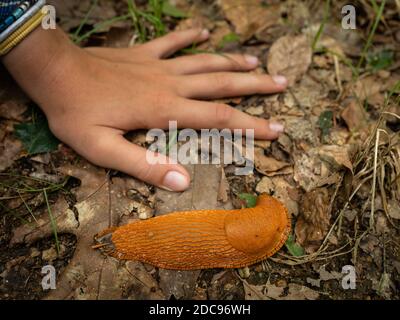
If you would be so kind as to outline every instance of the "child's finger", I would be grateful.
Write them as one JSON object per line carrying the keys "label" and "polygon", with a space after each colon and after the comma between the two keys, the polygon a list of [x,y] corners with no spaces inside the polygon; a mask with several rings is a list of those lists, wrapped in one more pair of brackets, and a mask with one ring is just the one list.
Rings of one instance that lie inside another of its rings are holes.
{"label": "child's finger", "polygon": [[[219,103],[186,99],[177,99],[173,107],[167,109],[166,114],[162,115],[165,123],[160,124],[164,128],[168,128],[168,121],[177,121],[178,128],[209,129],[213,128],[222,129],[254,129],[255,138],[260,139],[268,139],[270,140],[278,138],[279,134],[284,131],[283,125],[277,122],[264,119],[257,117],[251,116],[225,104]],[[147,127],[152,127],[152,123],[148,123]]]}
{"label": "child's finger", "polygon": [[171,55],[177,51],[186,47],[194,43],[205,41],[209,36],[208,30],[196,29],[188,29],[190,30],[176,31],[168,34],[164,36],[149,42],[142,45],[142,48],[148,50],[150,55],[156,58],[165,58]]}
{"label": "child's finger", "polygon": [[259,62],[257,57],[249,55],[229,54],[199,54],[188,56],[184,56],[165,61],[166,64],[173,73],[178,74],[194,74],[215,72],[224,71],[247,71],[256,68]]}
{"label": "child's finger", "polygon": [[274,76],[244,73],[234,73],[220,72],[218,73],[214,73],[182,76],[182,80],[178,89],[180,94],[185,97],[213,99],[227,97],[255,94],[257,93],[262,94],[273,93],[282,91],[286,88],[287,84],[286,78],[279,76]]}
{"label": "child's finger", "polygon": [[[179,164],[168,164],[168,158],[160,154],[156,154],[129,142],[121,135],[109,128],[101,128],[99,136],[91,145],[86,148],[84,155],[89,161],[101,166],[121,171],[148,183],[162,188],[174,191],[182,191],[188,188],[190,183],[190,177],[186,170]],[[157,159],[158,163],[153,162]]]}

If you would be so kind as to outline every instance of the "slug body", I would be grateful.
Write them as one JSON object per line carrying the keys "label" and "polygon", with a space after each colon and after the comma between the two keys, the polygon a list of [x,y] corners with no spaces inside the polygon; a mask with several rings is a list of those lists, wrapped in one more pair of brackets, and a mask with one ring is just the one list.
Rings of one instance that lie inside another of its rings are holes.
{"label": "slug body", "polygon": [[94,238],[98,240],[108,236],[108,244],[104,244],[106,253],[119,259],[142,261],[165,269],[188,270],[214,268],[238,268],[258,262],[272,255],[280,249],[285,242],[290,232],[290,220],[286,208],[275,198],[266,195],[262,195],[258,198],[256,207],[234,210],[207,210],[176,212],[147,220],[135,222],[116,228],[105,230]]}

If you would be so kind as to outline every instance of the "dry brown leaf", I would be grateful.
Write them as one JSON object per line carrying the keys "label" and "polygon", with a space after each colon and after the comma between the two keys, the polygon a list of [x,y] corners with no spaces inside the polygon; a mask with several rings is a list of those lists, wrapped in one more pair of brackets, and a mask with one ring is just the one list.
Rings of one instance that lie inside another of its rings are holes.
{"label": "dry brown leaf", "polygon": [[4,170],[13,164],[13,162],[19,158],[23,149],[22,143],[18,140],[10,136],[6,136],[3,141],[0,142],[0,171]]}
{"label": "dry brown leaf", "polygon": [[305,74],[312,60],[312,51],[310,43],[306,36],[302,35],[297,36],[287,35],[278,39],[271,47],[268,55],[267,62],[268,72],[272,75],[284,75],[288,80],[289,86],[291,86]]}
{"label": "dry brown leaf", "polygon": [[352,131],[355,131],[359,129],[365,125],[367,120],[366,115],[366,113],[360,102],[359,102],[355,99],[351,99],[347,104],[344,110],[342,111],[341,116],[346,123],[347,127]]}
{"label": "dry brown leaf", "polygon": [[264,113],[264,109],[263,106],[252,106],[245,109],[245,112],[251,115],[256,116],[262,115]]}
{"label": "dry brown leaf", "polygon": [[359,100],[362,103],[367,100],[369,104],[374,105],[383,105],[384,101],[384,97],[381,92],[383,89],[384,83],[375,75],[371,75],[357,80],[355,84],[349,84],[350,90]]}
{"label": "dry brown leaf", "polygon": [[314,252],[319,246],[329,229],[331,213],[329,191],[325,188],[319,188],[304,195],[301,207],[301,211],[295,227],[296,238],[300,245],[309,253]]}
{"label": "dry brown leaf", "polygon": [[353,167],[350,158],[349,153],[350,147],[345,145],[346,146],[328,145],[323,145],[318,150],[318,154],[322,160],[327,162],[334,167],[334,170],[339,170],[343,167],[345,167],[351,171],[353,171]]}
{"label": "dry brown leaf", "polygon": [[400,204],[394,200],[390,199],[388,202],[388,213],[391,218],[396,219],[400,219]]}
{"label": "dry brown leaf", "polygon": [[290,190],[294,187],[288,183],[282,176],[276,176],[274,177],[263,177],[256,187],[256,191],[259,193],[266,193],[272,195],[284,203],[288,210],[289,214],[294,215],[292,216],[297,216],[298,212],[298,203],[290,197]]}
{"label": "dry brown leaf", "polygon": [[13,120],[22,121],[23,119],[22,115],[27,109],[27,108],[26,104],[21,102],[17,100],[11,100],[0,104],[0,118],[3,118]]}
{"label": "dry brown leaf", "polygon": [[352,164],[350,160],[350,146],[348,145],[341,146],[333,145],[323,145],[318,147],[312,148],[305,152],[293,154],[294,162],[294,179],[305,191],[309,192],[320,186],[328,185],[336,183],[339,179],[339,177],[336,173],[341,169],[346,168],[352,171]]}
{"label": "dry brown leaf", "polygon": [[[256,170],[262,174],[267,176],[271,175],[275,175],[280,170],[289,168],[291,171],[291,164],[283,161],[276,160],[275,158],[266,156],[263,149],[259,148],[255,148],[254,153]],[[287,171],[285,171],[286,175]]]}
{"label": "dry brown leaf", "polygon": [[319,139],[316,133],[315,127],[313,125],[310,120],[298,117],[285,117],[285,124],[286,122],[285,129],[286,133],[290,138],[296,142],[304,141],[308,143],[312,146],[315,146],[319,144]]}
{"label": "dry brown leaf", "polygon": [[335,271],[330,272],[326,270],[326,266],[324,265],[323,265],[318,269],[319,277],[318,279],[308,278],[307,277],[307,282],[313,285],[313,286],[320,287],[320,285],[321,281],[338,280],[342,278],[343,276],[343,274]]}
{"label": "dry brown leaf", "polygon": [[263,6],[261,0],[219,0],[218,2],[226,18],[234,25],[236,33],[240,35],[243,41],[247,40],[257,33],[277,23],[280,17],[279,12],[279,5],[271,5],[267,7]]}
{"label": "dry brown leaf", "polygon": [[281,295],[283,294],[285,288],[283,287],[279,287],[273,284],[270,284],[269,282],[265,285],[252,285],[247,282],[248,281],[243,281],[243,284],[245,292],[245,300],[262,300],[281,299]]}
{"label": "dry brown leaf", "polygon": [[308,287],[293,283],[289,283],[289,291],[287,296],[280,298],[283,300],[315,300],[319,298],[319,293],[316,291],[309,288]]}
{"label": "dry brown leaf", "polygon": [[318,186],[321,180],[325,180],[330,175],[329,171],[322,160],[318,156],[317,152],[318,148],[314,148],[304,153],[293,153],[294,163],[294,179],[306,192],[310,192]]}
{"label": "dry brown leaf", "polygon": [[[305,113],[303,111],[321,105],[321,104],[327,96],[329,91],[329,86],[325,83],[330,81],[329,80],[325,81],[322,79],[313,78],[311,74],[316,72],[310,72],[310,74],[305,74],[297,84],[293,87],[291,91],[284,94],[284,102],[286,107],[290,108],[290,112],[296,111]],[[318,77],[324,77],[321,73],[323,71],[319,71]],[[325,76],[329,77],[333,74],[327,73]]]}

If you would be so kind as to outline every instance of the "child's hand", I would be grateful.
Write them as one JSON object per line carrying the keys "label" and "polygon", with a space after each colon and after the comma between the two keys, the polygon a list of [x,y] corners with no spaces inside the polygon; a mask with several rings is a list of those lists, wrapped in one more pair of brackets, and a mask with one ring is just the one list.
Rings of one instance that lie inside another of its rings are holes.
{"label": "child's hand", "polygon": [[59,30],[46,31],[39,28],[3,59],[4,63],[22,87],[47,115],[51,129],[56,136],[90,161],[98,165],[119,170],[157,186],[177,191],[186,189],[189,184],[189,175],[181,165],[167,164],[150,165],[146,160],[146,150],[127,141],[122,134],[134,129],[167,128],[170,120],[176,120],[179,127],[199,129],[204,128],[254,128],[256,139],[275,139],[283,129],[282,125],[247,115],[225,104],[193,99],[211,99],[260,93],[280,92],[287,86],[284,78],[238,72],[253,70],[258,64],[257,59],[249,56],[233,55],[201,54],[170,59],[164,59],[177,51],[194,43],[208,39],[208,31],[192,30],[175,32],[145,44],[127,49],[117,49],[97,48],[81,49],[71,44],[65,35]]}

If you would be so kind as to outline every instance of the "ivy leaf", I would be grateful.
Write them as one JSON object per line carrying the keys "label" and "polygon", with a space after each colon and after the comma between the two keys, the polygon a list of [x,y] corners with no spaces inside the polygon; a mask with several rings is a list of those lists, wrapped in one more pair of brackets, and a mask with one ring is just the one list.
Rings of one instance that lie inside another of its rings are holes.
{"label": "ivy leaf", "polygon": [[327,136],[325,135],[329,134],[330,129],[333,127],[333,112],[328,110],[321,113],[319,118],[318,120],[318,124],[322,132],[322,136]]}
{"label": "ivy leaf", "polygon": [[294,237],[291,233],[288,238],[285,244],[286,247],[291,255],[296,256],[294,257],[303,256],[304,254],[304,249],[299,245],[295,242]]}
{"label": "ivy leaf", "polygon": [[186,18],[188,15],[184,12],[179,9],[173,5],[168,2],[170,1],[164,1],[162,7],[162,12],[164,15],[176,18]]}
{"label": "ivy leaf", "polygon": [[257,198],[257,197],[251,194],[245,193],[241,193],[240,195],[239,193],[239,198],[245,201],[246,203],[246,207],[249,208],[254,207],[256,206]]}
{"label": "ivy leaf", "polygon": [[50,152],[56,150],[60,142],[51,132],[48,126],[47,120],[43,117],[39,117],[36,122],[18,124],[14,126],[15,131],[14,132],[17,138],[21,140],[27,152],[31,155],[41,153]]}

